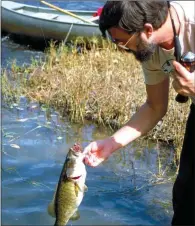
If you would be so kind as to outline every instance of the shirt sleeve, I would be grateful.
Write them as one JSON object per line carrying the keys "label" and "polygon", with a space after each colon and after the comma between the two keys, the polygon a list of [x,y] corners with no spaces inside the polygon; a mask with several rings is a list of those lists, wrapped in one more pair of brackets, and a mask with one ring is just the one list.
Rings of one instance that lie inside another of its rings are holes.
{"label": "shirt sleeve", "polygon": [[168,74],[165,74],[163,71],[155,69],[150,68],[150,69],[143,65],[142,66],[143,73],[144,77],[144,80],[145,84],[152,85],[153,85],[157,84],[161,82],[166,78],[168,77]]}

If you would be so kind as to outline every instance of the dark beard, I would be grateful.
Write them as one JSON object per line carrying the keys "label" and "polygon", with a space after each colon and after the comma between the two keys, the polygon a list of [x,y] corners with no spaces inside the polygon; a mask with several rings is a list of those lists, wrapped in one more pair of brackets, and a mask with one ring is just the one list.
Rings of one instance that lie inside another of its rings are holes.
{"label": "dark beard", "polygon": [[155,51],[157,45],[153,43],[149,44],[146,44],[142,42],[141,42],[137,45],[137,49],[139,50],[135,51],[129,50],[127,51],[133,53],[136,59],[141,62],[144,62],[149,60]]}

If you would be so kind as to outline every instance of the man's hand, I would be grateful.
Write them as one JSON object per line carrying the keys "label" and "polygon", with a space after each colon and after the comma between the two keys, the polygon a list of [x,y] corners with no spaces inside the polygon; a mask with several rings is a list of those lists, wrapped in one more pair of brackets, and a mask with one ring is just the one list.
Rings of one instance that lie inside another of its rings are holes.
{"label": "man's hand", "polygon": [[174,60],[173,65],[175,69],[177,74],[175,75],[173,75],[173,81],[172,85],[176,92],[184,96],[195,96],[195,72],[190,73],[189,71],[179,63],[175,61]]}
{"label": "man's hand", "polygon": [[85,155],[84,160],[85,164],[86,164],[90,166],[95,167],[97,166],[105,160],[111,155],[114,150],[113,146],[114,142],[114,141],[112,137],[109,137],[103,140],[94,141],[89,144],[84,150],[83,154]]}

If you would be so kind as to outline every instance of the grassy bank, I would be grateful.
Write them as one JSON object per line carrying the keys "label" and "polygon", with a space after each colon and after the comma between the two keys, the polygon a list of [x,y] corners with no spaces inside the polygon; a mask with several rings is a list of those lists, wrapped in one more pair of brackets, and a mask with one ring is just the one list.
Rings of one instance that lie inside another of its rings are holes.
{"label": "grassy bank", "polygon": [[[106,125],[116,129],[122,126],[137,110],[144,102],[146,98],[146,92],[141,69],[139,64],[135,59],[133,55],[117,51],[113,45],[102,41],[101,48],[96,45],[90,46],[91,50],[87,51],[84,42],[83,43],[84,48],[82,54],[77,52],[75,48],[70,51],[68,48],[62,45],[57,48],[52,43],[46,54],[46,62],[37,62],[33,61],[31,66],[24,68],[20,68],[13,64],[12,71],[9,75],[4,70],[2,78],[2,94],[5,100],[10,101],[20,95],[24,95],[32,99],[53,107],[60,111],[62,115],[68,116],[71,121],[78,122],[82,122],[86,119],[92,120],[100,124]],[[147,138],[158,140],[173,141],[178,155],[181,147],[184,133],[186,120],[189,110],[190,101],[186,104],[179,104],[174,100],[176,93],[172,88],[170,94],[169,109],[167,114],[163,119],[147,136]],[[11,84],[8,80],[12,80]]]}

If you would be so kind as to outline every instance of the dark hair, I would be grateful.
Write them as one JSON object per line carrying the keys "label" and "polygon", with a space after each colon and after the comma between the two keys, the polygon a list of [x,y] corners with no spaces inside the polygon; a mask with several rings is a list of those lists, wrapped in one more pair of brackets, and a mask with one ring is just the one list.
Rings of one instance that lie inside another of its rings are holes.
{"label": "dark hair", "polygon": [[114,27],[120,27],[125,30],[129,33],[139,32],[143,30],[145,23],[150,23],[156,29],[160,28],[165,21],[168,13],[167,1],[159,1],[149,0],[137,1],[123,0],[118,1],[107,1],[103,8],[100,18],[99,23],[99,27],[103,35],[106,36],[105,33],[109,28]]}

